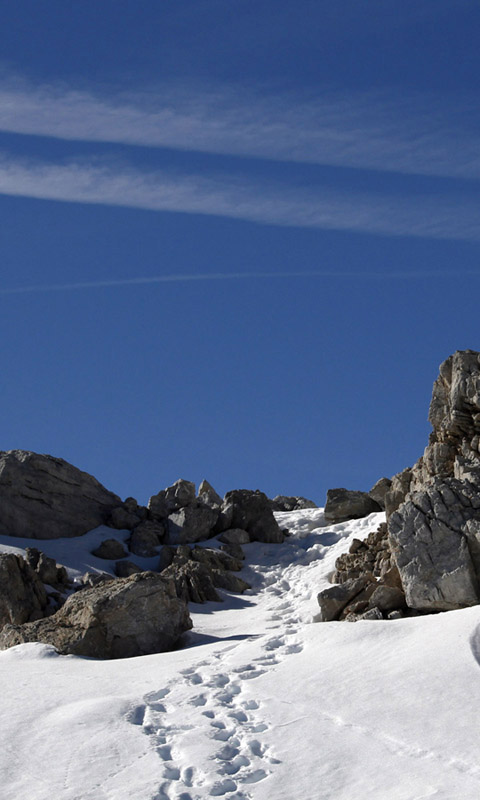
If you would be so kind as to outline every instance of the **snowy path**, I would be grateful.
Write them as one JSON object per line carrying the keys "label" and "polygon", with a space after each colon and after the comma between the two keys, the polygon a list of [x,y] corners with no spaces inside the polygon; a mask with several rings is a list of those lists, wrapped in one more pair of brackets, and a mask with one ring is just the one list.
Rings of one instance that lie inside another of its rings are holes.
{"label": "snowy path", "polygon": [[309,624],[317,612],[316,593],[325,586],[337,555],[347,548],[352,537],[362,538],[377,527],[382,515],[327,528],[317,510],[283,515],[281,521],[294,532],[284,545],[249,545],[245,578],[254,585],[251,594],[193,608],[194,630],[188,634],[189,646],[171,653],[108,663],[58,655],[44,645],[25,645],[0,654],[2,685],[2,744],[0,760],[1,800],[52,800],[198,800],[219,797],[228,800],[292,800],[297,797],[319,800],[457,800],[476,800],[480,795],[479,721],[480,689],[480,608],[395,622]]}

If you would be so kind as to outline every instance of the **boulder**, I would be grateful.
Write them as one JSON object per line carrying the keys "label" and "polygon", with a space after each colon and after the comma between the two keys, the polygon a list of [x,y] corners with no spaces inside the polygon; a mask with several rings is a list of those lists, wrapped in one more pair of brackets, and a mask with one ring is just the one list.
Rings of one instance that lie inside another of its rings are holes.
{"label": "boulder", "polygon": [[295,496],[286,496],[278,495],[270,501],[270,505],[273,511],[280,512],[287,512],[318,507],[316,503],[303,497]]}
{"label": "boulder", "polygon": [[142,568],[133,562],[128,560],[120,560],[115,563],[114,570],[116,576],[120,578],[125,578],[137,573],[142,572]]}
{"label": "boulder", "polygon": [[392,513],[398,509],[405,501],[409,492],[412,475],[412,468],[407,468],[394,476],[393,476],[390,488],[387,492],[384,499],[386,515],[388,520]]}
{"label": "boulder", "polygon": [[204,564],[212,569],[227,571],[240,571],[242,568],[242,561],[234,558],[230,555],[224,552],[210,548],[196,546],[190,550],[190,556],[193,560]]}
{"label": "boulder", "polygon": [[250,534],[245,530],[236,528],[232,528],[225,531],[217,537],[219,541],[225,544],[236,544],[241,545],[246,544],[250,542]]}
{"label": "boulder", "polygon": [[163,524],[157,521],[149,520],[145,520],[138,525],[132,532],[128,544],[130,551],[136,555],[147,558],[158,555],[158,549],[165,537],[165,528]]}
{"label": "boulder", "polygon": [[382,510],[385,510],[385,500],[386,494],[390,491],[392,483],[390,479],[384,477],[379,479],[368,493],[369,496],[379,505]]}
{"label": "boulder", "polygon": [[177,597],[173,582],[159,575],[149,572],[142,572],[127,578],[119,578],[76,593],[70,597],[59,611],[51,617],[22,625],[6,625],[0,633],[0,649],[4,650],[17,644],[38,641],[53,645],[60,653],[104,659],[131,657],[161,652],[172,649],[183,633],[192,627],[187,605]]}
{"label": "boulder", "polygon": [[64,590],[70,583],[67,571],[64,566],[56,563],[55,559],[48,557],[42,552],[35,548],[26,548],[25,555],[25,560],[37,574],[43,584],[47,584],[60,590]]}
{"label": "boulder", "polygon": [[258,541],[268,543],[281,543],[284,539],[284,535],[274,517],[269,500],[265,494],[259,491],[243,490],[234,490],[226,493],[221,510],[225,517],[231,519],[227,529],[235,528],[244,530],[248,532],[252,541]]}
{"label": "boulder", "polygon": [[0,555],[0,628],[9,623],[20,624],[43,617],[47,604],[47,595],[43,584],[34,569],[19,555],[9,553]]}
{"label": "boulder", "polygon": [[162,576],[168,577],[172,579],[174,583],[177,596],[185,602],[192,602],[201,604],[210,601],[219,602],[222,601],[214,586],[212,573],[207,566],[198,562],[191,561],[187,561],[183,563],[173,563],[161,572]]}
{"label": "boulder", "polygon": [[363,576],[356,579],[348,580],[342,584],[330,587],[320,592],[317,598],[320,608],[322,621],[329,621],[338,620],[343,610],[369,585],[370,581],[368,577]]}
{"label": "boulder", "polygon": [[115,560],[123,558],[127,556],[127,552],[123,544],[119,541],[115,539],[106,539],[95,549],[92,551],[92,555],[105,560]]}
{"label": "boulder", "polygon": [[184,507],[169,515],[167,523],[168,537],[169,544],[182,544],[195,542],[209,538],[213,534],[213,530],[218,518],[218,511],[207,506],[201,505],[192,505]]}
{"label": "boulder", "polygon": [[183,479],[179,479],[171,486],[151,497],[148,504],[149,517],[154,520],[165,520],[170,514],[188,506],[196,504],[196,492],[194,483]]}
{"label": "boulder", "polygon": [[378,512],[382,510],[379,504],[369,496],[367,492],[349,490],[341,488],[327,490],[327,497],[324,515],[327,522],[334,524],[353,519],[363,518],[371,513]]}
{"label": "boulder", "polygon": [[0,451],[0,533],[11,536],[44,539],[79,536],[105,523],[108,519],[112,510],[121,503],[120,498],[107,490],[93,477],[69,464],[62,459],[20,450]]}
{"label": "boulder", "polygon": [[122,506],[113,509],[108,520],[108,524],[109,526],[118,530],[132,530],[139,524],[141,520],[139,515]]}

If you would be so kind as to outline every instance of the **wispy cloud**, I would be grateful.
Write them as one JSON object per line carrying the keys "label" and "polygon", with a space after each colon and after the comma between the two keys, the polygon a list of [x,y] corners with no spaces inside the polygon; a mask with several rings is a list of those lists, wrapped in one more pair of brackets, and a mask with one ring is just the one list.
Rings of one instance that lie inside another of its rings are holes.
{"label": "wispy cloud", "polygon": [[390,281],[416,280],[428,278],[440,279],[445,278],[457,279],[459,275],[480,278],[480,270],[412,270],[385,272],[370,271],[316,270],[317,271],[275,272],[247,271],[239,273],[210,273],[168,274],[155,276],[108,280],[99,280],[58,284],[43,284],[12,287],[0,287],[0,296],[9,295],[37,294],[96,289],[106,289],[139,286],[152,286],[157,284],[174,283],[214,282],[223,281],[227,282],[251,280],[307,279],[366,280]]}
{"label": "wispy cloud", "polygon": [[387,171],[475,179],[480,178],[480,138],[478,134],[478,119],[472,119],[477,102],[460,104],[459,99],[427,97],[404,98],[368,93],[353,95],[326,93],[300,101],[291,95],[274,95],[264,92],[249,94],[237,87],[187,89],[182,87],[130,94],[112,92],[100,94],[74,90],[64,86],[33,85],[19,79],[3,78],[0,82],[0,131],[94,142],[104,142],[205,152]]}
{"label": "wispy cloud", "polygon": [[140,208],[148,210],[213,215],[274,225],[343,230],[357,232],[448,239],[480,240],[480,223],[477,206],[460,197],[381,195],[363,192],[340,192],[320,187],[306,189],[290,188],[282,184],[263,183],[234,176],[205,177],[197,175],[176,175],[160,172],[143,172],[132,168],[105,166],[83,162],[60,164],[17,160],[4,155],[0,160],[0,194],[51,200]]}

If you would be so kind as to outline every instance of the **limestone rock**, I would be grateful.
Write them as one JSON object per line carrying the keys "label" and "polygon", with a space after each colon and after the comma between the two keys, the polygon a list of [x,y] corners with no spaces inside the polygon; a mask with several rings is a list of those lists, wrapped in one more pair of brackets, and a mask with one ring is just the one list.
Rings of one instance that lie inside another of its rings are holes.
{"label": "limestone rock", "polygon": [[118,530],[132,530],[139,524],[141,520],[139,515],[122,506],[120,506],[113,509],[108,520],[108,525]]}
{"label": "limestone rock", "polygon": [[67,571],[64,566],[57,564],[55,560],[47,556],[42,552],[35,548],[26,548],[25,555],[25,559],[32,569],[34,569],[43,584],[47,584],[62,591],[70,584]]}
{"label": "limestone rock", "polygon": [[259,491],[243,490],[234,490],[226,493],[222,507],[222,511],[226,517],[231,516],[231,522],[228,528],[235,528],[245,530],[249,533],[251,540],[269,543],[279,543],[284,540],[284,536],[275,519],[269,500],[265,494]]}
{"label": "limestone rock", "polygon": [[384,477],[379,479],[368,493],[369,496],[379,505],[382,510],[385,510],[385,500],[386,494],[390,491],[392,483],[390,479]]}
{"label": "limestone rock", "polygon": [[211,571],[205,565],[198,562],[191,561],[187,561],[182,564],[177,564],[173,563],[162,572],[162,576],[170,577],[174,582],[177,596],[185,602],[204,603],[208,601],[220,602],[221,599],[215,588]]}
{"label": "limestone rock", "polygon": [[335,524],[351,519],[356,519],[364,517],[371,513],[381,511],[380,505],[365,492],[349,490],[342,488],[328,490],[325,508],[325,521]]}
{"label": "limestone rock", "polygon": [[128,544],[130,551],[136,555],[147,558],[158,555],[158,548],[165,537],[165,528],[162,523],[151,520],[145,520],[138,525],[132,532]]}
{"label": "limestone rock", "polygon": [[121,503],[120,498],[105,489],[96,479],[61,459],[20,450],[0,451],[0,533],[12,536],[45,539],[79,536],[106,522],[113,508]]}
{"label": "limestone rock", "polygon": [[63,607],[51,617],[22,625],[7,625],[0,633],[0,649],[5,649],[24,642],[38,641],[53,645],[60,653],[104,659],[129,657],[160,652],[173,648],[183,632],[190,629],[192,625],[186,604],[177,597],[173,582],[151,572],[142,572],[127,578],[119,578],[79,592],[69,597]]}
{"label": "limestone rock", "polygon": [[406,469],[392,477],[391,485],[385,496],[385,508],[387,519],[395,512],[406,499],[409,491],[412,477],[412,468],[406,468]]}
{"label": "limestone rock", "polygon": [[212,569],[227,571],[240,571],[242,568],[242,562],[236,559],[224,552],[210,548],[196,546],[190,550],[190,556],[193,560],[204,564]]}
{"label": "limestone rock", "polygon": [[115,560],[123,558],[127,556],[127,551],[122,543],[115,539],[106,539],[94,550],[92,551],[92,555],[105,560]]}
{"label": "limestone rock", "polygon": [[142,572],[142,568],[133,562],[128,560],[120,560],[115,563],[114,570],[116,576],[120,578],[125,578],[137,573]]}
{"label": "limestone rock", "polygon": [[278,495],[269,502],[273,511],[282,512],[286,512],[303,509],[316,508],[318,507],[316,503],[303,497],[295,496],[286,496]]}
{"label": "limestone rock", "polygon": [[240,545],[250,543],[250,536],[248,532],[242,529],[233,528],[225,531],[218,537],[219,541],[225,544],[236,544]]}
{"label": "limestone rock", "polygon": [[47,604],[47,596],[42,582],[30,565],[19,555],[9,553],[0,555],[0,628],[9,623],[20,624],[43,617]]}
{"label": "limestone rock", "polygon": [[218,511],[207,506],[202,505],[196,506],[191,505],[184,507],[169,515],[167,523],[168,529],[168,542],[171,544],[180,544],[196,542],[208,538],[213,534],[213,530],[218,518]]}
{"label": "limestone rock", "polygon": [[366,577],[361,577],[353,580],[348,580],[342,584],[330,587],[320,592],[317,598],[321,611],[322,621],[331,621],[339,619],[341,613],[367,586],[371,581]]}
{"label": "limestone rock", "polygon": [[199,487],[198,494],[198,500],[207,505],[215,508],[219,508],[222,504],[222,499],[211,485],[207,480],[203,480]]}

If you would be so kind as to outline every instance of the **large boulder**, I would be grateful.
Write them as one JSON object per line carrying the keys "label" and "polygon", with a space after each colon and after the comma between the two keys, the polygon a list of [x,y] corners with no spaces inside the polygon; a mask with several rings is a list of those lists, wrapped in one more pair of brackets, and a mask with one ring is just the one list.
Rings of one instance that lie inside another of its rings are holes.
{"label": "large boulder", "polygon": [[279,543],[284,540],[284,536],[273,514],[268,497],[260,491],[242,490],[233,490],[226,493],[221,511],[226,526],[224,530],[233,528],[248,531],[251,541],[258,541],[268,543]]}
{"label": "large boulder", "polygon": [[278,495],[269,502],[273,511],[280,512],[288,512],[296,510],[309,509],[317,508],[318,507],[316,503],[301,496],[286,496]]}
{"label": "large boulder", "polygon": [[195,542],[209,538],[213,534],[213,530],[219,515],[219,511],[206,505],[190,505],[181,508],[177,511],[169,515],[167,522],[168,543],[173,544],[182,544]]}
{"label": "large boulder", "polygon": [[120,578],[101,583],[90,589],[84,589],[71,596],[60,610],[51,617],[22,625],[6,625],[0,633],[0,649],[4,650],[18,644],[38,641],[53,645],[60,653],[104,659],[130,657],[161,652],[172,649],[182,634],[192,626],[186,603],[177,597],[174,582],[152,572],[142,572],[127,578]]}
{"label": "large boulder", "polygon": [[0,451],[0,533],[11,536],[44,539],[79,536],[107,521],[113,509],[121,504],[120,498],[106,489],[92,476],[79,470],[62,459],[20,450]]}
{"label": "large boulder", "polygon": [[166,488],[150,498],[148,508],[151,518],[155,520],[163,520],[170,514],[182,508],[196,504],[196,491],[194,483],[183,479],[178,479],[173,485]]}
{"label": "large boulder", "polygon": [[326,521],[335,524],[352,519],[362,518],[372,513],[382,511],[381,507],[367,492],[349,490],[341,488],[327,490],[327,498],[324,512]]}

